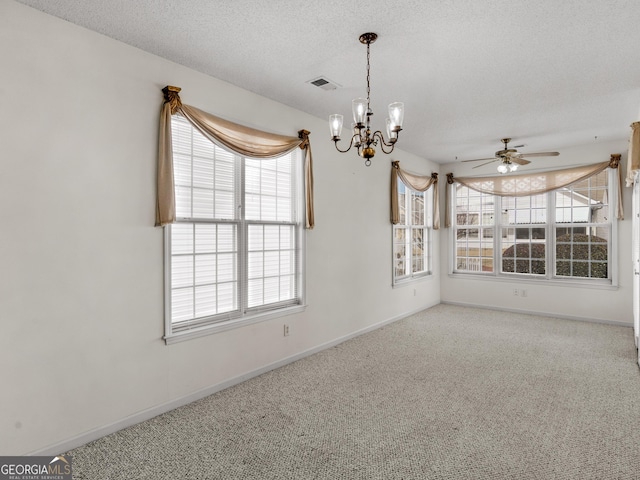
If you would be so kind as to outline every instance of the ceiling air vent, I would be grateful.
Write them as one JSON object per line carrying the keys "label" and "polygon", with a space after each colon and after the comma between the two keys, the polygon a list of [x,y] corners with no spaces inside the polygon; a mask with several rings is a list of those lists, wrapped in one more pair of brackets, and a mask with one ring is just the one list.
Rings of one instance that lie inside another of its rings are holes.
{"label": "ceiling air vent", "polygon": [[309,83],[324,90],[335,90],[341,86],[335,82],[334,82],[323,76],[316,78],[308,81],[307,83]]}

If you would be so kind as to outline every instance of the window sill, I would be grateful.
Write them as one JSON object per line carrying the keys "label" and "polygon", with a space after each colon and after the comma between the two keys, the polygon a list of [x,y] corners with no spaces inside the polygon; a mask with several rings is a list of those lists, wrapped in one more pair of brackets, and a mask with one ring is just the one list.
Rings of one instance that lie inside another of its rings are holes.
{"label": "window sill", "polygon": [[480,273],[476,274],[470,273],[452,272],[447,275],[451,278],[455,278],[467,280],[472,280],[489,281],[511,283],[523,283],[533,285],[547,285],[556,287],[561,286],[573,288],[587,288],[609,290],[618,290],[618,284],[607,280],[583,280],[575,279],[542,278],[537,278],[533,276],[512,276],[493,274],[484,274]]}
{"label": "window sill", "polygon": [[392,283],[392,288],[397,288],[423,281],[435,278],[432,272],[428,272],[421,275],[408,278],[404,278],[396,281]]}
{"label": "window sill", "polygon": [[297,305],[291,307],[280,309],[276,311],[267,312],[235,319],[223,321],[208,325],[195,328],[191,330],[185,330],[178,333],[166,335],[163,338],[168,346],[169,345],[192,339],[214,334],[269,320],[302,312],[306,309],[306,305]]}

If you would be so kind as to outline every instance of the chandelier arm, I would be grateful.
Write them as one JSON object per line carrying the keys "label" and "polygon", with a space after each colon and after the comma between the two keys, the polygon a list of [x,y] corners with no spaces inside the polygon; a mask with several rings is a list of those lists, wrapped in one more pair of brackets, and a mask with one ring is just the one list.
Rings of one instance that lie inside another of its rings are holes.
{"label": "chandelier arm", "polygon": [[384,145],[386,145],[388,144],[384,144],[384,141],[383,144],[380,145],[380,147],[383,153],[388,154],[389,154],[394,150],[394,146],[392,143],[390,146],[391,148],[387,151],[386,149],[385,151]]}
{"label": "chandelier arm", "polygon": [[348,148],[344,149],[346,150],[341,150],[338,146],[339,137],[338,139],[334,139],[334,143],[336,148],[339,152],[344,153],[348,152],[352,147],[354,143],[354,139],[355,139],[357,135],[355,133],[351,138]]}
{"label": "chandelier arm", "polygon": [[[375,138],[377,135],[379,142],[380,140],[380,147],[383,152],[383,153],[388,154],[392,152],[394,148],[395,144],[395,142],[389,143],[386,142],[381,131],[377,131],[373,134],[372,138]],[[388,151],[384,148],[385,146],[390,147],[391,147]]]}

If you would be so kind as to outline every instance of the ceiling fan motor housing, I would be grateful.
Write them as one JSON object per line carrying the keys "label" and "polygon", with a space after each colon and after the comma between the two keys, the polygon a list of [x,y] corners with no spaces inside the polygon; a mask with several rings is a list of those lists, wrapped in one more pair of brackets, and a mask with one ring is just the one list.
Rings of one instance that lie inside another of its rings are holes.
{"label": "ceiling fan motor housing", "polygon": [[496,157],[502,157],[500,158],[509,157],[512,153],[516,153],[518,151],[515,149],[505,149],[495,152]]}

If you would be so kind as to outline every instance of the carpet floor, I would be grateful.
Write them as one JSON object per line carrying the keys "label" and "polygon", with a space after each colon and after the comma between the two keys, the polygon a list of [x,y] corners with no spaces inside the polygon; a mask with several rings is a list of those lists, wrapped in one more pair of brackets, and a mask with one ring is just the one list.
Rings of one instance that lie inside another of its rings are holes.
{"label": "carpet floor", "polygon": [[437,306],[134,426],[125,429],[68,452],[73,456],[74,478],[89,480],[112,479],[293,479],[373,479],[481,480],[486,479],[640,479],[640,378],[631,328],[445,305]]}

